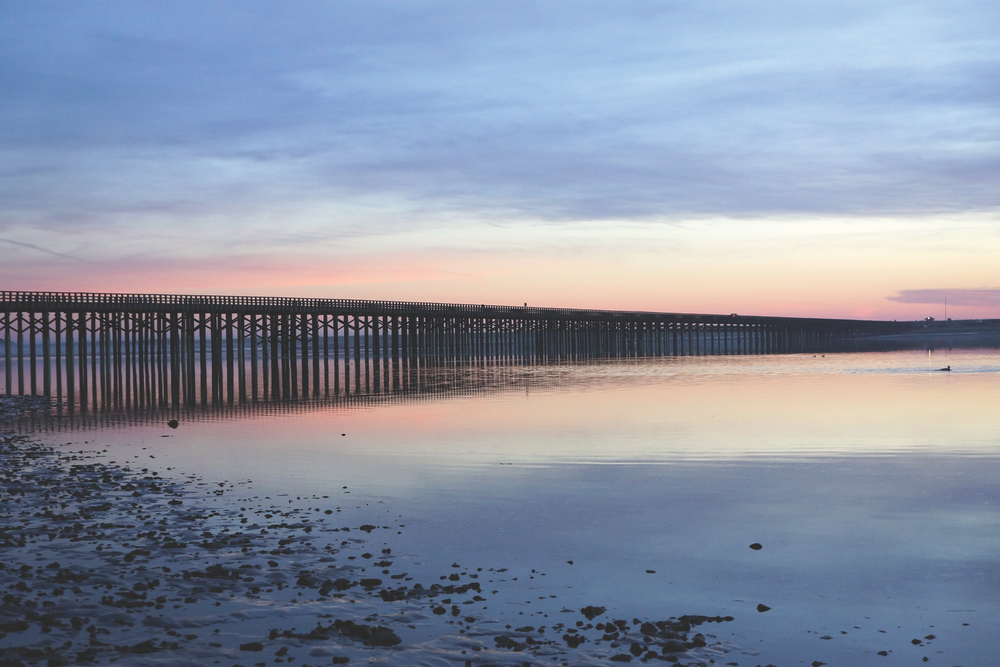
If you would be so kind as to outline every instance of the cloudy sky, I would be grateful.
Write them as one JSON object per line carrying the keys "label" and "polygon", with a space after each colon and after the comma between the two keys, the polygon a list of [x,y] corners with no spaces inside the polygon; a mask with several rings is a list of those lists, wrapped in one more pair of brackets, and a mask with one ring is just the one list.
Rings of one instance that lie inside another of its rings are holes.
{"label": "cloudy sky", "polygon": [[902,1],[714,2],[55,2],[5,0],[0,15],[0,289],[261,294],[645,309],[649,310],[902,319],[943,315],[944,298],[953,317],[1000,317],[1000,7],[995,0]]}

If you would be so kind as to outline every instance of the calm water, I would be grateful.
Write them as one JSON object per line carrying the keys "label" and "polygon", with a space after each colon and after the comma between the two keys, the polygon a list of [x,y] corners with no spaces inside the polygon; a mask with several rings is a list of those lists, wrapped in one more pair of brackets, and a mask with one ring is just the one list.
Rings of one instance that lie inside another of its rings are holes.
{"label": "calm water", "polygon": [[[463,387],[473,387],[481,372],[487,391],[446,393],[396,402],[324,406],[291,414],[183,421],[175,431],[159,424],[51,433],[43,440],[106,445],[109,460],[152,467],[169,476],[195,474],[207,481],[246,481],[255,497],[310,499],[310,507],[402,529],[373,533],[373,542],[387,544],[412,573],[440,573],[452,564],[508,570],[503,591],[487,612],[502,625],[593,604],[607,607],[613,618],[732,615],[736,620],[711,629],[731,651],[716,658],[717,664],[836,665],[987,665],[1000,664],[1000,387],[1000,350],[967,350],[758,357],[690,357],[517,368],[464,373]],[[430,638],[408,659],[433,662],[436,646]]]}

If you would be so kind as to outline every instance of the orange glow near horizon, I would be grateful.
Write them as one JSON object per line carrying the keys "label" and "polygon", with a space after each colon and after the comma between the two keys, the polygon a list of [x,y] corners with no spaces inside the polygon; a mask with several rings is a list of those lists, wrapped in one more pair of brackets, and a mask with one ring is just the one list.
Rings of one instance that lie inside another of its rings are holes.
{"label": "orange glow near horizon", "polygon": [[[66,248],[67,259],[20,249],[0,271],[4,289],[249,295],[449,302],[629,310],[870,319],[944,318],[944,303],[904,303],[889,299],[904,289],[992,289],[998,235],[991,217],[974,217],[962,234],[940,234],[934,221],[891,221],[876,233],[856,221],[814,221],[797,225],[787,221],[696,221],[680,226],[624,223],[616,228],[589,223],[558,226],[515,224],[504,227],[442,227],[426,231],[366,236],[339,242],[324,241],[293,247],[261,241],[227,250],[222,233],[205,240],[204,246],[167,237],[159,244],[142,244],[125,236],[94,257],[73,261],[80,249]],[[1000,306],[991,303],[963,304],[953,300],[947,314],[954,319],[1000,317]]]}

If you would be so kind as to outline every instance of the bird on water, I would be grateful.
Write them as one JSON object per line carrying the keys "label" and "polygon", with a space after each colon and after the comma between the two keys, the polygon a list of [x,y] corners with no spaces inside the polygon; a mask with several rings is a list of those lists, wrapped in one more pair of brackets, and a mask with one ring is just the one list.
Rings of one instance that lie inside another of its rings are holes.
{"label": "bird on water", "polygon": [[938,369],[938,371],[951,371],[951,369],[950,365],[943,368]]}

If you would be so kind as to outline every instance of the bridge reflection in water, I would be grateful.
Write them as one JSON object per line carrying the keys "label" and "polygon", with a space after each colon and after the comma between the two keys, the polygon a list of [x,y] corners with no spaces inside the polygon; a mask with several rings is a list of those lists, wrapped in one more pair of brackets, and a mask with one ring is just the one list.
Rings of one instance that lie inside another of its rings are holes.
{"label": "bridge reflection in water", "polygon": [[3,339],[4,393],[42,395],[67,403],[67,410],[86,412],[272,404],[279,401],[421,392],[421,370],[449,364],[467,366],[627,357],[814,352],[847,348],[875,335],[905,332],[909,323],[846,320],[616,311],[355,300],[10,291],[0,293],[0,329]]}
{"label": "bridge reflection in water", "polygon": [[165,424],[168,420],[177,419],[183,422],[257,418],[330,410],[361,408],[453,398],[529,392],[559,383],[587,382],[571,371],[578,366],[544,361],[533,364],[515,363],[445,362],[438,365],[408,366],[401,371],[399,385],[369,384],[369,389],[317,397],[302,397],[296,400],[275,399],[240,402],[222,402],[174,407],[170,405],[145,405],[117,408],[101,405],[99,409],[72,409],[67,405],[59,405],[47,410],[28,411],[1,424],[4,430],[26,433],[45,431],[62,431],[93,428],[112,428],[148,424]]}

